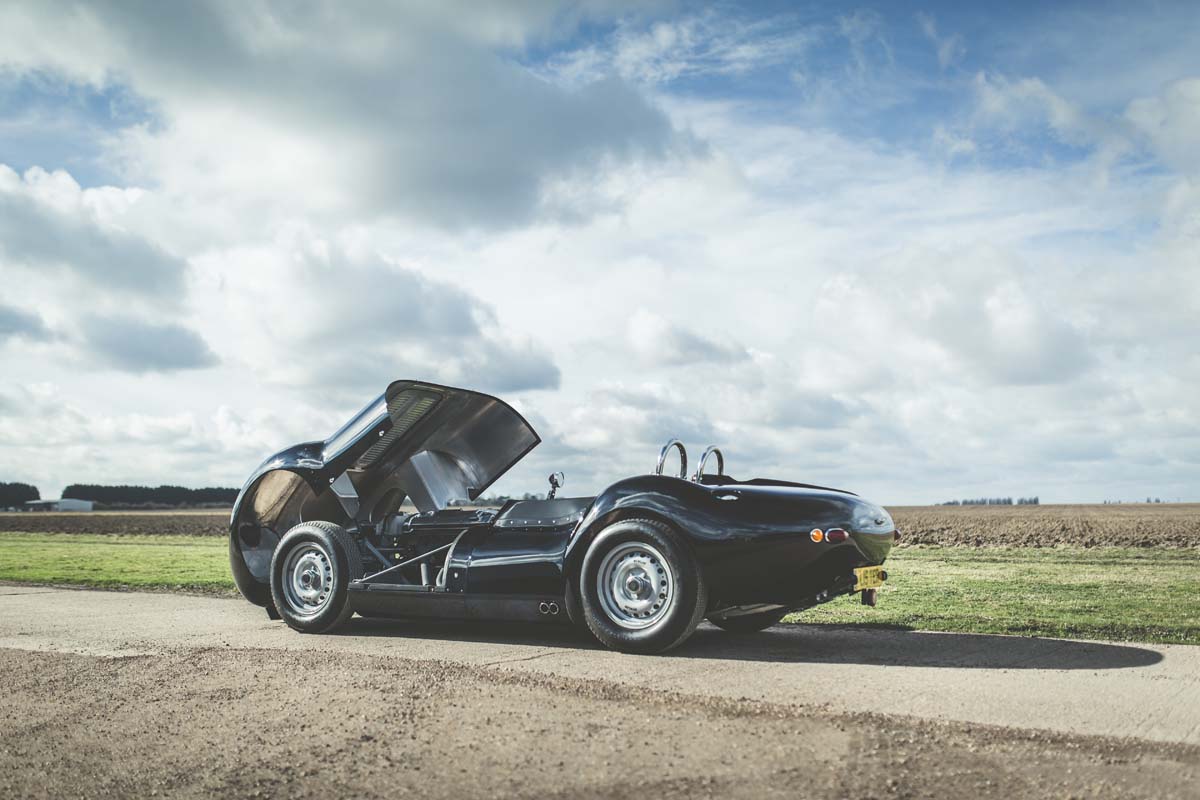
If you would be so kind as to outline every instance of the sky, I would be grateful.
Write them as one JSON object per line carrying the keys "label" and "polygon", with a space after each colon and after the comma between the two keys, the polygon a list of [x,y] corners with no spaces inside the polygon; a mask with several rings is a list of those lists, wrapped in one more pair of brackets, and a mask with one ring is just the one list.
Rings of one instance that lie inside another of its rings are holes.
{"label": "sky", "polygon": [[49,498],[71,482],[239,486],[262,458],[291,443],[325,438],[396,378],[424,379],[496,393],[523,412],[544,440],[490,492],[542,491],[551,470],[566,472],[564,495],[591,495],[617,479],[649,471],[667,438],[681,437],[692,457],[718,443],[735,478],[770,477],[842,487],[894,505],[972,497],[1037,495],[1045,502],[1200,498],[1200,52],[1200,10],[1195,3],[613,3],[61,2],[0,3],[0,480],[33,482]]}

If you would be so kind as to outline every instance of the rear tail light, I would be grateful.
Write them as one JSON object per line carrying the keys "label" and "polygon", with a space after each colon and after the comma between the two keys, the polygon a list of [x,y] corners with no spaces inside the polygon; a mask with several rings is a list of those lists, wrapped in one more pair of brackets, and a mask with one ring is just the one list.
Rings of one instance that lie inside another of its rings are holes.
{"label": "rear tail light", "polygon": [[845,541],[849,538],[849,534],[845,530],[838,528],[833,528],[826,531],[825,536],[826,540],[830,543],[840,543]]}
{"label": "rear tail light", "polygon": [[810,537],[813,542],[818,543],[822,542],[824,539],[824,532],[820,529],[813,529],[810,534]]}

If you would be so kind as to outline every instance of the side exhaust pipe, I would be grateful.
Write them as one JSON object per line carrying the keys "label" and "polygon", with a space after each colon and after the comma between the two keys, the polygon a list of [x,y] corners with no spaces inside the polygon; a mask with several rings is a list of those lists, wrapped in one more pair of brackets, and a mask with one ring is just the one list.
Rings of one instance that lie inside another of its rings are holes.
{"label": "side exhaust pipe", "polygon": [[560,608],[556,602],[540,602],[538,608],[539,612],[543,615],[555,616],[559,614]]}

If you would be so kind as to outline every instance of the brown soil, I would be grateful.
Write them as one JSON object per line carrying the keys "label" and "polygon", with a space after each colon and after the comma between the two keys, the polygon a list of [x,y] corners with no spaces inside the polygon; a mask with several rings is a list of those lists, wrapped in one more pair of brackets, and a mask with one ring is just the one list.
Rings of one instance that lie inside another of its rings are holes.
{"label": "brown soil", "polygon": [[230,514],[228,510],[215,512],[84,512],[66,513],[32,512],[0,514],[0,531],[16,531],[34,533],[60,533],[114,535],[164,535],[215,536],[228,535]]}
{"label": "brown soil", "polygon": [[[1124,505],[1079,505],[1037,506],[893,507],[889,509],[903,535],[902,543],[975,546],[1001,545],[1038,547],[1059,545],[1153,547],[1200,547],[1200,504],[1132,504]],[[45,513],[0,514],[0,531],[53,532],[99,534],[154,534],[208,536],[227,535],[229,514],[224,512]]]}
{"label": "brown soil", "polygon": [[514,673],[495,668],[352,654],[219,648],[120,658],[0,650],[6,701],[0,709],[0,797],[445,797],[854,797],[859,798],[1194,797],[1200,757],[1195,747],[1065,736],[991,727],[917,722],[894,717],[830,715],[792,706],[653,691],[599,681]]}
{"label": "brown soil", "polygon": [[978,546],[998,545],[1043,547],[1057,545],[1147,547],[1200,547],[1200,504],[1161,504],[925,507],[897,507],[889,509],[906,543]]}

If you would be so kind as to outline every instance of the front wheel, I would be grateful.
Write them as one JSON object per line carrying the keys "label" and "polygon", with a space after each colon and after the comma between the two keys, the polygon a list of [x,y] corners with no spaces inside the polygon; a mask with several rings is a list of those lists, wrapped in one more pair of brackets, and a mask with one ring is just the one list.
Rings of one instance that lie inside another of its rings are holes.
{"label": "front wheel", "polygon": [[315,521],[300,523],[289,530],[281,540],[272,557],[270,580],[271,595],[276,609],[285,622],[295,630],[308,633],[330,632],[347,620],[353,612],[348,601],[348,584],[363,575],[361,560],[357,547],[343,528],[330,522]]}
{"label": "front wheel", "polygon": [[777,610],[727,617],[717,615],[709,616],[708,621],[725,631],[738,634],[759,632],[781,621],[788,612],[787,608]]}
{"label": "front wheel", "polygon": [[653,520],[633,519],[616,522],[601,531],[585,556],[580,579],[580,593],[584,618],[591,632],[606,646],[620,651],[636,653],[659,653],[678,645],[692,633],[703,616],[707,601],[707,591],[701,570],[685,541],[669,526]]}

